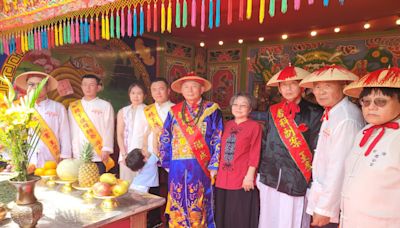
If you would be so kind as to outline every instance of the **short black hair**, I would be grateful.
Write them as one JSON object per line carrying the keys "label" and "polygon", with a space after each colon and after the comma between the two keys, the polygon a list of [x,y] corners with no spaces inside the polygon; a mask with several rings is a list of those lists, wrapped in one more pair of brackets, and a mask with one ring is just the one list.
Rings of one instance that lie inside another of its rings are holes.
{"label": "short black hair", "polygon": [[130,94],[131,90],[135,87],[138,87],[143,91],[144,95],[147,95],[147,91],[145,85],[142,83],[138,81],[135,82],[134,82],[129,86],[128,90],[128,94]]}
{"label": "short black hair", "polygon": [[365,87],[360,94],[359,100],[366,96],[370,95],[373,92],[377,93],[381,92],[384,96],[392,97],[393,98],[397,97],[397,98],[400,103],[400,89],[398,88],[377,87]]}
{"label": "short black hair", "polygon": [[135,172],[143,168],[145,164],[144,157],[144,156],[141,149],[136,148],[129,152],[125,160],[126,166],[130,168],[131,170]]}
{"label": "short black hair", "polygon": [[156,82],[162,82],[166,85],[167,89],[169,86],[169,82],[164,78],[158,77],[156,78],[152,80],[151,79],[151,84],[155,83]]}
{"label": "short black hair", "polygon": [[93,74],[85,74],[87,75],[83,75],[82,78],[82,79],[89,78],[95,79],[98,85],[101,85],[101,81],[100,77],[97,76]]}

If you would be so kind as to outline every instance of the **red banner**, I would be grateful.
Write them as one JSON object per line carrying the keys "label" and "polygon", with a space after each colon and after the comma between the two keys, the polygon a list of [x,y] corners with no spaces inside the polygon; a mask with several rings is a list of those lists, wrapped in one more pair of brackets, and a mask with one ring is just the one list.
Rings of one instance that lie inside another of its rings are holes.
{"label": "red banner", "polygon": [[312,154],[309,148],[307,143],[293,118],[289,118],[285,116],[283,108],[285,103],[283,102],[270,106],[270,110],[275,125],[278,131],[280,138],[287,148],[292,158],[295,162],[302,173],[307,183],[309,183],[311,176]]}
{"label": "red banner", "polygon": [[[189,125],[183,122],[181,109],[182,111],[183,101],[171,108],[173,114],[179,126],[182,130],[185,137],[192,150],[192,151],[203,170],[207,177],[211,179],[210,174],[207,167],[211,158],[211,155],[208,147],[203,135],[197,125],[193,124],[194,125]],[[189,120],[189,122],[193,123],[193,119],[187,108],[184,111],[185,119]]]}

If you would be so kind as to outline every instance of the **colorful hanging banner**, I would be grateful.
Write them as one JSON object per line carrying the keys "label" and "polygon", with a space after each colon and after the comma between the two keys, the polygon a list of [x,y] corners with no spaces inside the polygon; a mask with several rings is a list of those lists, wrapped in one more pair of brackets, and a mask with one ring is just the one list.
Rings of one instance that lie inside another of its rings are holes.
{"label": "colorful hanging banner", "polygon": [[[12,1],[3,1],[0,10],[0,53],[22,53],[32,50],[48,49],[68,44],[84,44],[101,39],[108,40],[114,38],[120,39],[126,35],[142,36],[146,32],[158,32],[159,22],[161,34],[167,31],[171,33],[173,28],[185,28],[189,22],[192,27],[196,27],[198,8],[200,12],[200,30],[204,33],[206,25],[210,30],[221,26],[221,0],[134,0],[125,1],[109,0],[89,0],[82,4],[76,4],[77,1],[67,0],[55,0],[45,6],[39,1],[29,3],[35,10],[35,15],[31,13],[32,8],[10,5]],[[238,20],[251,19],[253,11],[253,0],[227,0],[227,13],[226,19],[229,26],[233,21],[233,9],[238,9]],[[265,22],[266,0],[259,0],[258,8],[259,12],[259,23]],[[276,0],[269,0],[268,16],[274,17],[276,12]],[[288,9],[288,0],[281,0],[281,12],[286,13]],[[294,10],[300,10],[301,0],[293,0]],[[327,7],[330,0],[323,0],[323,6]],[[314,0],[306,0],[309,5],[314,4]],[[344,0],[338,0],[340,4],[344,5]],[[176,9],[172,9],[174,1]],[[208,17],[208,26],[206,23]]]}

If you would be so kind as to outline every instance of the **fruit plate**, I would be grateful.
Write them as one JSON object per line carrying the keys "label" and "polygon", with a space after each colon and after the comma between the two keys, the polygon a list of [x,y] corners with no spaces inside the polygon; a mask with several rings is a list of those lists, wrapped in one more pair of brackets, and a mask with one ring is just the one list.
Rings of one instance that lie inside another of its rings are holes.
{"label": "fruit plate", "polygon": [[113,199],[118,198],[122,196],[123,196],[128,193],[128,191],[123,194],[116,196],[115,195],[105,196],[95,195],[97,194],[93,193],[93,196],[98,199]]}
{"label": "fruit plate", "polygon": [[54,183],[61,184],[63,185],[61,189],[61,192],[65,193],[69,193],[73,190],[71,184],[72,186],[72,183],[76,182],[76,180],[74,181],[66,181],[58,179],[54,181],[56,182]]}
{"label": "fruit plate", "polygon": [[101,196],[94,194],[93,193],[94,198],[101,199],[114,199],[118,197],[120,196],[113,196],[115,195],[107,196]]}
{"label": "fruit plate", "polygon": [[59,179],[57,179],[54,181],[58,184],[71,184],[77,181],[67,181]]}
{"label": "fruit plate", "polygon": [[39,176],[43,179],[50,179],[55,178],[58,176],[56,175],[41,175],[43,176]]}
{"label": "fruit plate", "polygon": [[74,182],[72,185],[73,188],[77,190],[83,191],[87,191],[91,189],[91,187],[83,187],[79,186],[79,183],[78,182]]}
{"label": "fruit plate", "polygon": [[39,176],[42,178],[43,182],[44,183],[50,188],[54,187],[56,185],[55,180],[57,179],[57,175],[42,175],[44,176]]}
{"label": "fruit plate", "polygon": [[98,199],[102,199],[102,201],[99,207],[105,211],[111,211],[118,207],[119,204],[117,200],[115,199],[121,196],[123,195],[117,196],[100,196],[93,194],[93,197]]}

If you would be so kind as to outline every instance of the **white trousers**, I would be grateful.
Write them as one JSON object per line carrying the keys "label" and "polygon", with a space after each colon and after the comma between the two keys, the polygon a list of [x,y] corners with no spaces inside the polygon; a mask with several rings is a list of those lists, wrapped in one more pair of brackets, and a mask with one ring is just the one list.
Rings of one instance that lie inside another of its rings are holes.
{"label": "white trousers", "polygon": [[284,193],[279,192],[275,189],[263,184],[264,183],[259,182],[259,178],[257,178],[257,186],[260,192],[260,207],[259,228],[310,228],[310,216],[305,213],[305,196],[299,197],[291,196]]}

